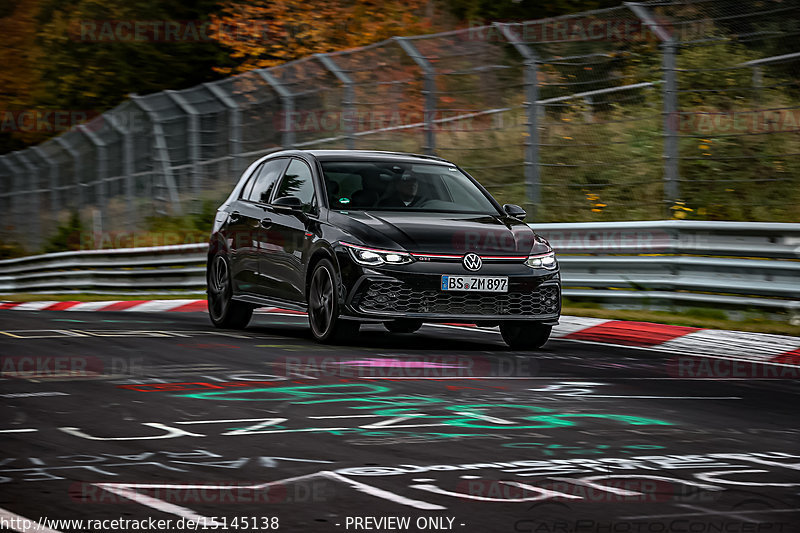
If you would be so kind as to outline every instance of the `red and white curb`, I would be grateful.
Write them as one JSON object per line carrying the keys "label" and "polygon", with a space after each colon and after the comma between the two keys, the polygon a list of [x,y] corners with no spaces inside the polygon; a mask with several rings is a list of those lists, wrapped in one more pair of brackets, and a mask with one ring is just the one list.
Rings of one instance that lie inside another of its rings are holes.
{"label": "red and white curb", "polygon": [[[800,337],[735,331],[717,330],[643,322],[622,321],[582,317],[562,316],[559,325],[554,328],[550,338],[581,342],[656,350],[685,355],[702,356],[761,363],[800,365]],[[83,302],[76,301],[60,302],[48,301],[26,302],[0,302],[0,310],[33,311],[170,312],[207,312],[207,300],[142,300]],[[285,314],[302,316],[306,313],[273,307],[264,307],[256,310],[256,314]],[[466,324],[451,324],[446,327],[465,327],[486,331],[497,332],[497,328],[479,328]]]}

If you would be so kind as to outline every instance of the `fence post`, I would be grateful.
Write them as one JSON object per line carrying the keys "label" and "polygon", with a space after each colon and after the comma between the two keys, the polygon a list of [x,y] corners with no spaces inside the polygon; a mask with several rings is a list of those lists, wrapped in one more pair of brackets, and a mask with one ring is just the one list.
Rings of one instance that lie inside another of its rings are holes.
{"label": "fence post", "polygon": [[525,164],[524,171],[526,198],[532,207],[531,220],[535,221],[541,210],[541,180],[539,158],[540,139],[538,126],[540,109],[538,79],[538,58],[535,52],[527,45],[518,38],[507,24],[494,23],[506,40],[511,44],[524,59],[525,71],[525,100],[527,135],[525,142]]}
{"label": "fence post", "polygon": [[634,2],[625,2],[626,6],[645,24],[650,27],[653,32],[661,41],[663,50],[662,65],[664,86],[663,91],[663,130],[664,144],[663,148],[664,168],[664,187],[666,215],[671,216],[669,208],[679,197],[680,193],[679,182],[679,148],[677,131],[680,118],[678,114],[678,104],[676,60],[677,42],[676,38],[659,23],[645,6]]}
{"label": "fence post", "polygon": [[[135,94],[130,94],[131,101],[141,109],[149,118],[153,126],[154,143],[155,153],[159,159],[154,162],[154,168],[161,166],[163,186],[167,191],[174,214],[179,215],[182,213],[179,196],[177,190],[172,171],[170,158],[164,132],[156,112],[148,107],[143,97]],[[162,196],[157,196],[153,199],[163,202],[167,202],[167,198]],[[161,214],[166,214],[166,210],[160,210],[156,210]]]}
{"label": "fence post", "polygon": [[75,203],[74,207],[80,214],[80,210],[83,206],[83,194],[82,185],[80,181],[80,177],[82,173],[82,162],[77,151],[71,146],[66,141],[62,136],[59,136],[54,139],[62,148],[65,151],[69,154],[73,161],[74,182],[75,192],[73,198]]}
{"label": "fence post", "polygon": [[[165,93],[184,113],[188,115],[188,131],[187,140],[189,157],[192,167],[192,188],[194,199],[199,200],[200,195],[200,168],[199,164],[200,158],[200,127],[199,112],[180,94],[172,90],[166,90]],[[199,208],[199,201],[195,202]]]}
{"label": "fence post", "polygon": [[229,152],[232,158],[232,162],[231,171],[233,175],[233,180],[237,181],[243,170],[244,166],[241,159],[242,149],[242,120],[241,116],[242,110],[235,100],[223,89],[213,82],[203,84],[210,92],[214,96],[229,110],[229,126],[230,130],[229,137]]}
{"label": "fence post", "polygon": [[268,83],[278,94],[281,98],[283,107],[284,119],[284,123],[282,135],[282,140],[283,148],[290,148],[294,146],[296,141],[292,118],[294,114],[294,95],[274,76],[265,69],[257,69],[256,71],[260,77]]}
{"label": "fence post", "polygon": [[134,150],[132,134],[130,130],[123,127],[113,112],[111,112],[105,115],[111,127],[121,136],[123,145],[123,171],[125,175],[126,218],[126,222],[130,228],[134,227],[136,223],[135,209],[133,201],[134,195]]}
{"label": "fence post", "polygon": [[34,166],[20,150],[12,153],[25,169],[21,174],[27,174],[28,196],[28,208],[22,220],[30,221],[31,226],[30,241],[34,248],[37,249],[41,246],[43,237],[40,216],[39,194],[38,187],[37,173]]}
{"label": "fence post", "polygon": [[[106,180],[108,176],[108,155],[106,142],[84,124],[80,124],[77,128],[80,132],[86,136],[96,149],[96,157],[97,161],[96,174],[97,186],[96,184],[97,197],[100,213],[100,219],[99,224],[95,224],[95,233],[102,233],[104,225],[107,219],[107,207]],[[102,239],[102,235],[96,235],[96,239]]]}
{"label": "fence post", "polygon": [[0,156],[4,164],[11,174],[11,186],[9,194],[10,221],[14,224],[15,239],[20,239],[21,231],[22,230],[21,223],[26,220],[24,204],[20,197],[24,200],[24,193],[22,190],[22,184],[25,180],[22,171],[19,167],[13,160],[13,153]]}
{"label": "fence post", "polygon": [[9,165],[7,164],[5,155],[0,155],[0,170],[4,167],[8,174],[2,174],[3,178],[8,177],[7,182],[8,191],[1,194],[2,200],[0,204],[0,212],[6,213],[6,220],[0,224],[0,238],[5,238],[7,229],[10,225],[10,222],[17,219],[17,214],[15,210],[15,188],[16,190],[15,176]]}
{"label": "fence post", "polygon": [[344,116],[344,122],[346,142],[347,149],[355,149],[355,111],[354,106],[355,102],[353,81],[348,74],[343,71],[333,60],[328,54],[315,54],[320,61],[344,86],[344,92],[342,101],[342,105]]}
{"label": "fence post", "polygon": [[50,208],[54,215],[62,207],[59,202],[59,187],[58,183],[59,179],[59,169],[55,162],[43,150],[40,145],[38,145],[31,148],[36,155],[48,165],[49,169],[50,193]]}
{"label": "fence post", "polygon": [[424,108],[425,138],[425,145],[424,150],[426,154],[435,155],[436,151],[435,134],[435,126],[436,102],[437,98],[436,91],[436,73],[435,69],[425,56],[421,55],[417,49],[409,39],[405,37],[393,37],[407,55],[423,70],[424,76],[424,85],[423,94],[425,97]]}

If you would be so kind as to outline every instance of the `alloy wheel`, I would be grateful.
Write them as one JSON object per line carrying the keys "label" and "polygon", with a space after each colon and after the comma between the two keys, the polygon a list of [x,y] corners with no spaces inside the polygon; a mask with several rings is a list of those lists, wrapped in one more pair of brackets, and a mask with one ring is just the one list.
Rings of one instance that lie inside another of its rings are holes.
{"label": "alloy wheel", "polygon": [[309,309],[311,317],[311,322],[317,335],[323,336],[329,330],[333,318],[334,308],[333,282],[330,273],[327,268],[319,267],[314,274],[310,291],[310,304]]}
{"label": "alloy wheel", "polygon": [[222,320],[229,302],[230,295],[229,274],[228,264],[222,255],[218,255],[213,259],[211,270],[209,274],[209,309],[214,320]]}

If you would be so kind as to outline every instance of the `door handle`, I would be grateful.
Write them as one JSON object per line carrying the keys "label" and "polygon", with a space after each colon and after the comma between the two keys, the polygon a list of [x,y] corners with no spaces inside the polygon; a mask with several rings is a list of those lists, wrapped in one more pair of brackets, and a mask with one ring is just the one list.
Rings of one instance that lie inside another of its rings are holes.
{"label": "door handle", "polygon": [[229,221],[233,223],[239,222],[241,219],[241,214],[237,211],[235,211],[229,214]]}
{"label": "door handle", "polygon": [[261,227],[265,228],[269,227],[272,223],[272,220],[269,218],[262,218],[260,222]]}

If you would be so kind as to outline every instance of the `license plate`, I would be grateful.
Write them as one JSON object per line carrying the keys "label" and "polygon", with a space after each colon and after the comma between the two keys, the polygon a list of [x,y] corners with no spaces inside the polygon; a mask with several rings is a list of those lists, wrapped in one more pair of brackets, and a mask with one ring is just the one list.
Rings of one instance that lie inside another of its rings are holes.
{"label": "license plate", "polygon": [[441,281],[441,290],[446,291],[488,292],[508,292],[508,277],[472,276],[461,276],[443,275]]}

